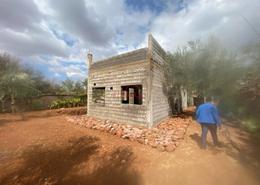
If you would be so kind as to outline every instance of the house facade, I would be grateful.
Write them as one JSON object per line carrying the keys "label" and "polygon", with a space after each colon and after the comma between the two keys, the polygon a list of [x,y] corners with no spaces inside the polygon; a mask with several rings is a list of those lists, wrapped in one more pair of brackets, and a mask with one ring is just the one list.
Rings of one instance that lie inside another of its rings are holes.
{"label": "house facade", "polygon": [[125,53],[103,60],[92,63],[92,54],[88,54],[89,67],[88,88],[88,115],[104,119],[108,119],[123,122],[142,125],[150,128],[168,116],[170,111],[167,97],[163,90],[163,85],[164,77],[162,65],[165,61],[166,53],[154,38],[149,34],[148,43],[148,47]]}

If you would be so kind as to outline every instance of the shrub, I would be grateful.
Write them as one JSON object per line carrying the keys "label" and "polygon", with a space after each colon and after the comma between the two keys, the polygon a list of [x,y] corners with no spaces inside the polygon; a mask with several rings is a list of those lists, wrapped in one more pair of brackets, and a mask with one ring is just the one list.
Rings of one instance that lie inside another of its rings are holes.
{"label": "shrub", "polygon": [[84,105],[85,102],[79,97],[73,97],[75,98],[70,98],[62,100],[57,100],[52,102],[50,106],[50,109],[67,108],[72,107],[76,107]]}

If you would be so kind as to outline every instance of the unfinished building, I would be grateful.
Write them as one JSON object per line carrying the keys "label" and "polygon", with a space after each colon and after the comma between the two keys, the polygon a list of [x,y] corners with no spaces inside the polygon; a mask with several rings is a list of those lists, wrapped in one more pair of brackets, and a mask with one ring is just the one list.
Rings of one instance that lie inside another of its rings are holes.
{"label": "unfinished building", "polygon": [[153,126],[168,116],[170,111],[169,110],[168,100],[163,90],[163,82],[164,78],[162,65],[165,61],[166,53],[154,38],[149,34],[148,43],[148,47],[121,54],[101,61],[92,62],[92,54],[88,54],[89,66],[88,89],[88,115],[100,118],[141,125],[149,127]]}

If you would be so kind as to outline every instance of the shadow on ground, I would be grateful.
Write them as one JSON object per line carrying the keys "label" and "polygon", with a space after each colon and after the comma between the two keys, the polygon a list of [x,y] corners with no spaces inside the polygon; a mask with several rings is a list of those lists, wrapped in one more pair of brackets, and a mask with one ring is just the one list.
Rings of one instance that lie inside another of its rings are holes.
{"label": "shadow on ground", "polygon": [[21,122],[28,121],[32,119],[43,118],[53,117],[59,115],[59,114],[53,111],[35,111],[34,114],[30,113],[23,112],[15,113],[6,113],[0,114],[0,126],[3,126],[8,123]]}
{"label": "shadow on ground", "polygon": [[131,166],[134,159],[134,156],[131,148],[121,147],[116,148],[112,151],[101,154],[99,150],[101,148],[98,137],[83,136],[83,137],[71,139],[66,146],[63,146],[48,148],[39,145],[31,147],[24,152],[20,157],[23,162],[19,168],[6,174],[0,178],[0,184],[11,185],[15,184],[52,185],[103,185],[107,184],[120,185],[140,185],[140,177],[136,171]]}
{"label": "shadow on ground", "polygon": [[10,122],[8,119],[0,119],[0,126],[3,126]]}
{"label": "shadow on ground", "polygon": [[[260,179],[259,175],[258,175],[260,167],[260,140],[253,135],[249,133],[246,132],[240,128],[236,131],[239,136],[238,138],[233,137],[233,133],[234,131],[227,129],[230,127],[235,128],[239,128],[235,126],[230,124],[226,125],[225,123],[225,127],[221,129],[223,130],[218,135],[222,134],[222,137],[226,140],[225,143],[220,140],[221,144],[221,147],[216,147],[212,144],[207,141],[208,150],[213,152],[212,153],[212,154],[216,154],[220,152],[224,152],[229,156],[236,160],[237,161],[252,172],[255,173],[256,177]],[[201,136],[197,133],[195,133],[188,136],[196,142],[199,147],[201,147]],[[209,133],[208,140],[209,140],[211,136]]]}
{"label": "shadow on ground", "polygon": [[[200,148],[202,148],[201,141],[201,136],[197,133],[190,135],[189,137],[195,141]],[[214,145],[207,141],[207,145],[209,149],[210,148],[214,147]]]}

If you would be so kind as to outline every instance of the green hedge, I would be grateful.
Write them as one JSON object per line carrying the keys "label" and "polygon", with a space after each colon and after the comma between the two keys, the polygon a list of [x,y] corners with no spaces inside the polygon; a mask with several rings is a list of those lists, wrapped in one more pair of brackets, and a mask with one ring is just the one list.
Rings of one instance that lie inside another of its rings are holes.
{"label": "green hedge", "polygon": [[81,97],[77,97],[75,98],[71,98],[60,100],[53,101],[50,106],[50,109],[67,108],[73,107],[84,106],[85,104],[85,102],[83,98]]}

